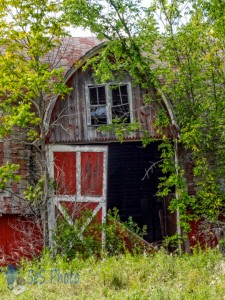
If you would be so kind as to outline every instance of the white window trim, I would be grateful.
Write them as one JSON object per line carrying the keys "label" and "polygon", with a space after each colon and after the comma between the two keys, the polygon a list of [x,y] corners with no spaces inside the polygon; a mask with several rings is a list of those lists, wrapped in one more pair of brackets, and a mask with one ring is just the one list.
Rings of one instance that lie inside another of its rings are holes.
{"label": "white window trim", "polygon": [[85,86],[86,107],[87,113],[87,125],[91,127],[98,127],[102,125],[103,124],[95,125],[91,124],[91,109],[89,91],[89,87],[100,87],[104,86],[105,87],[106,99],[106,110],[107,124],[104,125],[112,124],[112,93],[110,89],[110,86],[115,85],[127,85],[128,98],[130,117],[130,123],[133,123],[133,117],[132,102],[133,104],[132,97],[132,93],[131,82],[121,82],[117,83],[111,82],[110,83],[102,84],[89,84]]}

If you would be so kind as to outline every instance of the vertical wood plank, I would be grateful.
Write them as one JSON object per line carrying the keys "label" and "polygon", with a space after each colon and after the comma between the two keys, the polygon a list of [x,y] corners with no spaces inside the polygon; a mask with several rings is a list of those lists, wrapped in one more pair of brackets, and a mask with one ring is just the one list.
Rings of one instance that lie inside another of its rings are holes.
{"label": "vertical wood plank", "polygon": [[103,192],[103,153],[101,152],[85,152],[81,153],[81,195],[84,196],[102,196]]}
{"label": "vertical wood plank", "polygon": [[76,153],[74,152],[54,152],[54,178],[55,180],[58,184],[58,189],[57,193],[61,195],[75,195],[76,193]]}

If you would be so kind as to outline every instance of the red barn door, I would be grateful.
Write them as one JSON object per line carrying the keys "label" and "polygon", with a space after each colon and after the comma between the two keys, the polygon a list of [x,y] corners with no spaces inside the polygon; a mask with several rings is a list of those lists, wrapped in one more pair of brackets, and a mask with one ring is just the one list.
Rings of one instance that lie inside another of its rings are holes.
{"label": "red barn door", "polygon": [[[51,177],[57,182],[57,189],[53,198],[49,220],[49,225],[51,229],[54,229],[56,225],[56,209],[63,215],[70,224],[73,224],[74,218],[76,218],[82,210],[86,208],[93,211],[93,216],[97,216],[100,221],[104,220],[106,212],[107,171],[107,146],[57,146],[50,146],[49,152]],[[91,222],[91,218],[86,225],[87,226]]]}

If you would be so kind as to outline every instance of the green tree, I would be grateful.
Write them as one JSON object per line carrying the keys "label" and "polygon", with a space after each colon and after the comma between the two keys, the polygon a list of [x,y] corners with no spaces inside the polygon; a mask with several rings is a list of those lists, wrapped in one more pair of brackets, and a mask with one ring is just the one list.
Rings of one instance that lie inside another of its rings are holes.
{"label": "green tree", "polygon": [[[30,208],[38,214],[41,218],[44,231],[44,244],[48,246],[48,239],[49,235],[47,222],[49,199],[52,190],[48,171],[46,155],[47,151],[45,138],[46,139],[47,131],[45,123],[45,114],[49,103],[55,95],[59,95],[63,98],[68,91],[68,87],[63,82],[63,69],[55,68],[60,59],[54,55],[53,50],[60,45],[60,38],[66,35],[65,28],[67,24],[59,10],[60,1],[50,1],[34,0],[30,1],[18,0],[13,1],[9,0],[2,0],[0,3],[0,46],[1,50],[0,55],[0,99],[1,121],[0,133],[3,138],[12,134],[14,139],[19,139],[25,143],[33,153],[37,163],[33,178],[33,182],[31,182],[24,197],[30,204]],[[13,173],[11,177],[9,175],[16,171],[16,166],[8,164],[5,169],[1,168],[1,181],[5,182],[10,179],[15,180],[19,180]],[[11,172],[7,174],[9,167]]]}
{"label": "green tree", "polygon": [[[95,33],[99,39],[106,39],[107,42],[100,55],[90,60],[98,80],[103,82],[121,76],[126,72],[132,76],[134,84],[139,84],[145,92],[145,102],[151,101],[157,107],[158,117],[158,125],[176,127],[179,123],[180,133],[180,140],[194,165],[194,177],[196,184],[196,196],[189,196],[183,168],[182,159],[177,157],[177,138],[176,133],[170,141],[164,135],[161,147],[164,162],[162,168],[165,174],[160,184],[160,195],[164,196],[169,193],[175,184],[177,198],[171,202],[171,207],[179,212],[184,229],[188,229],[187,224],[188,217],[187,211],[191,211],[199,217],[204,217],[211,220],[216,224],[218,217],[223,214],[225,199],[223,183],[225,173],[224,162],[225,158],[224,145],[224,51],[224,1],[179,1],[155,0],[149,8],[141,8],[140,1],[130,0],[109,0],[102,2],[93,0],[89,1],[72,1],[64,0],[64,10],[71,23],[75,25],[81,25]],[[165,113],[165,107],[169,114],[169,119]],[[177,117],[176,122],[173,111]]]}
{"label": "green tree", "polygon": [[[192,210],[199,216],[203,216],[216,222],[219,216],[223,215],[225,202],[224,185],[223,181],[225,174],[224,161],[225,157],[224,146],[224,48],[224,11],[225,5],[223,1],[170,1],[157,1],[158,8],[160,12],[161,18],[165,26],[161,39],[162,47],[160,51],[160,59],[167,66],[156,71],[163,75],[165,82],[163,88],[164,92],[172,99],[174,108],[181,130],[181,136],[180,140],[188,151],[191,152],[191,157],[194,164],[194,172],[197,189],[195,197],[188,198],[183,203],[185,207]],[[187,17],[187,22],[181,23],[185,16]]]}

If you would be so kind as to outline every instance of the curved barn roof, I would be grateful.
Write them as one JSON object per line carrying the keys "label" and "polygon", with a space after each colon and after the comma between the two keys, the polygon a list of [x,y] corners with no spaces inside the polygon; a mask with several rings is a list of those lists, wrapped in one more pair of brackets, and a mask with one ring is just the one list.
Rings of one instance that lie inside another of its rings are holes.
{"label": "curved barn roof", "polygon": [[64,69],[64,76],[72,66],[77,61],[83,56],[90,50],[101,43],[96,37],[65,37],[60,40],[60,44],[45,57],[45,59],[49,62],[52,67],[57,68],[63,67]]}
{"label": "curved barn roof", "polygon": [[[50,62],[50,64],[56,68],[64,67],[64,78],[65,84],[71,78],[78,68],[79,68],[90,58],[97,54],[100,49],[106,42],[101,42],[95,37],[66,37],[61,40],[60,46],[54,49],[49,55],[46,59]],[[56,102],[58,98],[58,95],[56,95],[49,104],[46,112],[45,119],[45,123],[47,128],[48,128],[52,111]],[[54,61],[56,57],[58,61]]]}
{"label": "curved barn roof", "polygon": [[[74,74],[81,66],[85,64],[87,60],[96,55],[105,44],[107,42],[101,42],[95,37],[66,37],[68,38],[63,38],[60,46],[54,50],[55,54],[53,57],[57,56],[60,62],[54,67],[65,67],[64,77],[64,81],[67,83]],[[171,123],[175,129],[176,135],[180,136],[179,135],[179,127],[177,124],[175,115],[173,109],[172,105],[163,92],[159,87],[157,90],[162,99],[162,101],[168,113]],[[46,113],[45,118],[46,130],[48,130],[51,116],[53,109],[58,98],[58,95],[56,95],[49,104]]]}

